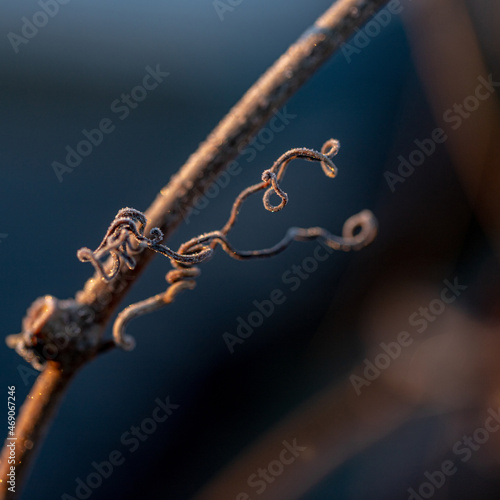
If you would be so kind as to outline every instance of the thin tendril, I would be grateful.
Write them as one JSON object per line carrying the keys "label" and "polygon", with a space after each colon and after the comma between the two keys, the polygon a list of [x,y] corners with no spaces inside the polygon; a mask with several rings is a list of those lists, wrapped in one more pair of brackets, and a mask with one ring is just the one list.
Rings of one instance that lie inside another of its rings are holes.
{"label": "thin tendril", "polygon": [[[113,336],[116,344],[127,350],[133,349],[135,342],[132,337],[126,334],[125,329],[129,321],[136,317],[158,309],[172,302],[180,291],[194,288],[199,269],[193,266],[209,259],[218,245],[231,257],[238,260],[245,260],[271,257],[282,252],[294,241],[308,241],[320,239],[333,250],[358,250],[372,242],[376,235],[377,227],[376,219],[370,210],[365,210],[352,216],[344,223],[342,236],[336,236],[321,227],[302,228],[294,227],[288,229],[281,241],[268,249],[240,251],[234,248],[226,237],[235,224],[242,205],[249,196],[264,189],[263,202],[265,209],[272,212],[282,211],[288,201],[288,195],[279,185],[290,162],[298,158],[320,163],[324,172],[328,177],[333,178],[337,175],[337,169],[331,159],[339,151],[340,143],[332,138],[322,145],[321,152],[306,148],[291,149],[278,158],[271,168],[263,172],[261,182],[244,189],[235,200],[228,220],[222,229],[200,235],[182,244],[177,252],[162,244],[163,234],[159,228],[151,229],[149,237],[144,234],[147,221],[145,215],[132,208],[125,208],[119,211],[98,248],[93,252],[87,248],[80,249],[76,255],[82,262],[89,261],[106,282],[112,280],[118,273],[123,262],[132,270],[136,264],[133,255],[143,251],[146,247],[169,258],[174,269],[167,273],[166,278],[170,285],[165,292],[127,307],[118,316],[113,328]],[[109,255],[113,258],[110,270],[106,271],[101,260]],[[269,200],[274,192],[281,200],[280,205],[272,205]]]}

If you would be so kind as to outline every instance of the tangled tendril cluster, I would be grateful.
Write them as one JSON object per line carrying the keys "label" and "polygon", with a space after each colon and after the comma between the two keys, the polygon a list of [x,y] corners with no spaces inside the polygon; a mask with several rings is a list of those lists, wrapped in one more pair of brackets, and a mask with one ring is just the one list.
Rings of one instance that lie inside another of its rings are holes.
{"label": "tangled tendril cluster", "polygon": [[[181,290],[194,288],[199,271],[196,265],[209,259],[218,245],[231,257],[238,260],[270,257],[281,253],[294,241],[306,241],[321,239],[332,249],[346,251],[360,249],[372,242],[377,232],[377,222],[371,211],[365,210],[351,217],[345,222],[341,236],[336,236],[319,227],[303,228],[291,227],[280,241],[268,249],[242,251],[235,249],[226,237],[234,225],[243,202],[252,194],[264,190],[263,199],[264,208],[271,212],[277,212],[283,209],[288,201],[288,196],[279,185],[291,160],[302,159],[320,163],[325,174],[333,179],[337,173],[337,169],[332,160],[340,148],[338,140],[330,139],[323,146],[320,152],[306,148],[291,149],[278,158],[271,168],[264,171],[260,182],[243,190],[235,200],[228,220],[222,229],[200,235],[182,244],[176,252],[161,243],[164,233],[158,228],[151,229],[149,237],[144,234],[147,220],[144,214],[132,208],[124,208],[118,212],[99,247],[93,252],[87,248],[80,249],[76,255],[83,262],[90,261],[105,281],[111,281],[118,273],[123,262],[132,270],[136,264],[134,255],[148,248],[169,258],[174,268],[165,276],[169,285],[166,291],[148,299],[129,306],[119,314],[113,327],[113,335],[116,344],[127,350],[133,349],[135,340],[125,332],[126,325],[133,318],[153,311],[171,303]],[[102,260],[110,254],[112,258],[110,269],[106,270]],[[273,205],[270,200],[271,194],[276,194],[282,201],[277,205]]]}
{"label": "tangled tendril cluster", "polygon": [[[78,250],[77,256],[81,262],[91,262],[103,279],[109,282],[118,274],[122,261],[131,269],[135,269],[136,263],[134,255],[140,252],[147,247],[170,258],[176,262],[193,265],[203,261],[211,255],[212,249],[207,249],[195,254],[183,255],[174,251],[160,243],[164,236],[162,231],[158,228],[151,229],[149,238],[144,235],[147,219],[143,213],[135,209],[126,207],[120,210],[108,229],[103,240],[97,249],[93,251],[85,247]],[[107,272],[101,260],[109,255],[113,258],[111,269]]]}

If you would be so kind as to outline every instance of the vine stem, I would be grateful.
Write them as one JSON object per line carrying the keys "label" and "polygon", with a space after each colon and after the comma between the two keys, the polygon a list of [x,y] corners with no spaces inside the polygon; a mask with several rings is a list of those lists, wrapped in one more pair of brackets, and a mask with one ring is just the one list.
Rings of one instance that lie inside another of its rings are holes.
{"label": "vine stem", "polygon": [[10,449],[4,446],[0,457],[2,469],[0,498],[15,498],[19,495],[20,487],[28,472],[28,467],[25,466],[26,462],[30,462],[37,449],[36,445],[42,441],[50,423],[52,417],[55,413],[69,383],[76,371],[65,372],[55,363],[49,362],[47,367],[37,378],[28,396],[22,406],[16,422],[15,432],[16,440],[15,453],[16,457],[15,476],[15,492],[8,491],[7,474],[10,467],[8,462]]}
{"label": "vine stem", "polygon": [[[158,226],[168,238],[182,221],[187,212],[228,164],[267,122],[337,49],[382,7],[390,0],[338,0],[271,66],[232,109],[160,192],[146,213],[148,220],[147,231]],[[43,429],[47,428],[56,407],[72,377],[72,372],[80,368],[77,363],[74,368],[58,369],[51,365],[39,376],[21,410],[16,429],[18,437],[16,453],[16,493],[9,493],[9,498],[17,498],[21,489],[21,479],[25,477],[35,450],[40,447],[43,435]],[[122,266],[117,277],[109,284],[95,274],[76,295],[76,301],[93,309],[95,313],[94,326],[99,326],[102,335],[106,325],[117,306],[141,272],[153,257],[155,253],[145,251],[136,256],[137,266],[132,270]],[[0,500],[5,498],[8,493],[6,479],[9,466],[6,462],[4,449],[0,465]],[[112,268],[112,261],[107,261],[106,268]],[[29,441],[31,448],[25,446]]]}

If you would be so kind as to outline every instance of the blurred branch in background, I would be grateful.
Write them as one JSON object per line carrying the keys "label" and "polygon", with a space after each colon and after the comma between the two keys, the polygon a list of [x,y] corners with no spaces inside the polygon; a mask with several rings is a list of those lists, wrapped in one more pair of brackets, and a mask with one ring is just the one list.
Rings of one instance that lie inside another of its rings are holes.
{"label": "blurred branch in background", "polygon": [[[498,215],[500,211],[500,109],[496,92],[500,87],[500,78],[494,76],[488,69],[464,1],[444,0],[434,2],[426,1],[413,3],[406,15],[415,60],[437,123],[445,132],[448,138],[445,143],[448,149],[471,205],[481,224],[499,250],[500,219]],[[426,36],[420,36],[425,24]]]}

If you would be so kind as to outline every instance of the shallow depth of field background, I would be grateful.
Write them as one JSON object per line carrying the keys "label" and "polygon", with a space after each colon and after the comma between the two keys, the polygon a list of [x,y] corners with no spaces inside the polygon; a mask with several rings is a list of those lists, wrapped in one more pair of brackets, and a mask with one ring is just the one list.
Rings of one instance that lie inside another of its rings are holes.
{"label": "shallow depth of field background", "polygon": [[[132,322],[129,329],[138,342],[132,353],[117,350],[95,360],[77,375],[54,421],[25,489],[25,500],[75,495],[76,478],[85,478],[113,449],[121,450],[127,461],[89,497],[94,500],[113,498],[193,498],[260,439],[293,412],[313,406],[310,399],[339,386],[352,407],[338,400],[340,426],[350,410],[365,423],[346,429],[347,441],[334,463],[300,498],[311,500],[402,500],[447,458],[453,458],[453,443],[480,426],[490,407],[499,408],[498,331],[498,218],[476,217],[475,205],[467,196],[448,140],[392,192],[383,172],[397,172],[398,155],[408,156],[416,147],[413,140],[427,138],[439,124],[431,103],[451,107],[458,100],[452,91],[448,105],[432,95],[433,81],[425,83],[425,74],[441,77],[435,68],[420,70],[429,47],[418,42],[433,38],[407,0],[402,0],[404,21],[398,15],[350,62],[339,52],[287,103],[286,112],[295,116],[250,163],[248,154],[237,159],[243,169],[199,214],[190,217],[167,243],[174,248],[194,235],[221,227],[239,190],[258,181],[263,170],[289,148],[303,146],[319,149],[330,136],[339,139],[342,146],[336,161],[340,174],[333,180],[324,177],[319,166],[304,161],[292,164],[283,185],[291,200],[280,214],[265,213],[259,196],[245,204],[232,238],[237,248],[250,249],[274,245],[289,226],[324,226],[337,235],[347,217],[369,207],[379,219],[380,233],[374,245],[358,253],[332,255],[293,292],[281,277],[312,254],[316,243],[298,243],[270,261],[238,262],[221,253],[204,265],[196,289],[181,295],[171,307]],[[40,8],[35,1],[3,1],[0,22],[0,201],[2,206],[0,256],[3,336],[18,332],[27,307],[39,296],[50,294],[62,299],[73,296],[93,270],[75,258],[81,246],[96,248],[117,211],[126,205],[142,211],[223,116],[265,69],[332,3],[328,0],[245,0],[221,21],[210,1],[71,1],[15,55],[7,38],[9,31],[20,33],[23,16],[31,18]],[[430,327],[409,351],[380,378],[384,388],[366,387],[357,399],[349,378],[368,356],[372,360],[381,341],[389,341],[408,326],[408,316],[438,296],[445,280],[457,278],[469,288]],[[433,496],[437,499],[499,498],[500,490],[500,433],[490,438]],[[469,14],[488,72],[500,81],[499,9],[486,0],[469,2]],[[76,147],[83,129],[95,128],[107,116],[117,128],[60,184],[50,163],[64,160],[66,146]],[[236,333],[238,316],[245,318],[275,289],[282,289],[287,300],[231,355],[221,335]],[[156,399],[168,396],[181,407],[132,455],[120,441],[121,434],[151,415]],[[157,65],[170,76],[121,122],[109,105],[142,81],[147,67]],[[127,297],[123,306],[164,290],[169,261],[158,256]],[[1,342],[0,388],[15,384],[20,400],[28,393],[18,368],[25,363]],[[465,51],[460,76],[442,62],[442,80],[451,83],[476,67]],[[398,421],[381,424],[388,399],[409,410]],[[439,38],[462,50],[454,32],[444,23]],[[496,95],[482,105],[496,110]],[[442,0],[435,5],[460,5],[461,1]],[[480,161],[498,166],[498,155]],[[282,441],[300,436],[275,436]],[[265,493],[273,499],[272,483]],[[276,482],[290,480],[285,473]]]}

